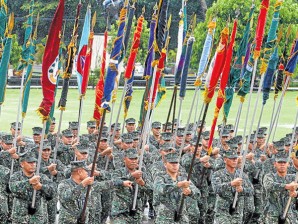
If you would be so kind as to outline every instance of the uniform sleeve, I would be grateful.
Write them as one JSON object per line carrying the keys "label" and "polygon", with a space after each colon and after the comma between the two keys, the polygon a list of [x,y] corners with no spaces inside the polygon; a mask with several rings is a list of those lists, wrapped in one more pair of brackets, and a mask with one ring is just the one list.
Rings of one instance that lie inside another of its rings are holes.
{"label": "uniform sleeve", "polygon": [[19,179],[18,173],[15,173],[17,174],[11,176],[9,183],[9,187],[11,192],[12,192],[13,196],[14,196],[21,199],[27,200],[27,192],[29,191],[33,191],[33,187],[30,184],[28,179],[20,180]]}
{"label": "uniform sleeve", "polygon": [[64,178],[65,180],[65,166],[60,160],[56,160],[57,168],[57,173],[55,177],[54,175],[54,178],[55,182],[59,182],[63,180]]}
{"label": "uniform sleeve", "polygon": [[286,184],[282,183],[275,182],[274,177],[272,174],[266,174],[264,177],[263,181],[263,185],[266,191],[272,192],[275,191],[281,191],[285,189]]}
{"label": "uniform sleeve", "polygon": [[155,190],[157,194],[161,195],[165,195],[175,191],[179,191],[179,189],[177,185],[177,183],[173,182],[169,183],[165,183],[163,177],[157,176],[154,182],[154,192]]}
{"label": "uniform sleeve", "polygon": [[216,194],[220,194],[220,195],[225,192],[232,191],[231,183],[229,182],[222,182],[222,179],[220,177],[221,172],[219,171],[218,171],[214,173],[211,178],[212,187],[215,193]]}
{"label": "uniform sleeve", "polygon": [[200,190],[191,182],[190,187],[189,187],[192,193],[191,193],[190,197],[194,199],[194,200],[198,200],[201,196]]}
{"label": "uniform sleeve", "polygon": [[41,191],[46,198],[52,198],[54,193],[55,186],[53,182],[53,181],[50,180],[46,175],[42,175],[42,186]]}
{"label": "uniform sleeve", "polygon": [[58,186],[58,192],[59,198],[63,204],[63,202],[68,202],[79,199],[81,192],[84,188],[82,184],[80,184],[72,188],[65,182],[61,182]]}
{"label": "uniform sleeve", "polygon": [[253,196],[254,194],[254,189],[253,185],[246,174],[244,174],[243,177],[244,182],[243,189],[243,193],[247,195]]}

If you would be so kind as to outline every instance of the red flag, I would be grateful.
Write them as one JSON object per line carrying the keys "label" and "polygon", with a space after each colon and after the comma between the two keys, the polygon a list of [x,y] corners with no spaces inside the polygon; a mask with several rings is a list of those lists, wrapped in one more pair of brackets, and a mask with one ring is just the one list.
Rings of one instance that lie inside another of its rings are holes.
{"label": "red flag", "polygon": [[37,108],[37,113],[41,116],[43,120],[47,120],[51,109],[51,107],[54,101],[57,78],[59,72],[58,68],[59,60],[59,54],[60,40],[63,20],[64,10],[64,0],[60,0],[59,4],[56,11],[52,22],[49,31],[49,33],[43,57],[42,66],[42,76],[41,80],[43,95],[43,99],[38,109]]}
{"label": "red flag", "polygon": [[135,64],[135,60],[138,52],[142,30],[144,17],[141,15],[138,20],[137,25],[137,27],[134,34],[134,38],[131,50],[130,56],[129,56],[126,69],[125,74],[124,76],[127,80],[131,78],[132,74]]}
{"label": "red flag", "polygon": [[225,63],[227,47],[228,43],[229,35],[229,31],[227,27],[226,27],[222,30],[221,35],[221,37],[219,45],[217,48],[217,53],[216,58],[214,63],[214,67],[212,72],[211,77],[208,88],[206,90],[204,94],[204,101],[206,104],[211,102],[212,99],[215,91],[216,86],[223,69]]}
{"label": "red flag", "polygon": [[216,104],[214,115],[214,117],[210,133],[210,140],[208,144],[209,154],[211,154],[212,149],[212,145],[215,129],[217,123],[217,119],[219,114],[219,112],[223,105],[225,101],[225,90],[229,77],[231,65],[231,63],[233,55],[233,50],[237,29],[237,20],[234,21],[233,30],[231,35],[231,39],[226,55],[226,59],[221,78],[220,85],[220,89],[218,90],[218,94]]}
{"label": "red flag", "polygon": [[104,37],[103,55],[102,57],[100,74],[99,80],[96,86],[95,95],[95,105],[93,117],[95,120],[99,122],[101,117],[101,109],[100,111],[101,101],[103,96],[104,86],[104,81],[106,62],[107,46],[108,38],[108,34],[105,30]]}
{"label": "red flag", "polygon": [[260,7],[260,11],[258,19],[258,24],[257,24],[255,40],[256,44],[254,54],[254,59],[259,58],[264,35],[266,22],[267,15],[269,7],[269,0],[263,0]]}

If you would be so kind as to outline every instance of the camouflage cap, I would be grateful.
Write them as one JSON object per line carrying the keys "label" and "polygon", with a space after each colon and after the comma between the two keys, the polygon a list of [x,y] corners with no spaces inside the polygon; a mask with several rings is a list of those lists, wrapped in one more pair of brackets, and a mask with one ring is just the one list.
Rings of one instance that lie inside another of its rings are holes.
{"label": "camouflage cap", "polygon": [[233,149],[229,149],[229,150],[224,151],[224,155],[223,156],[230,159],[238,158],[237,150]]}
{"label": "camouflage cap", "polygon": [[88,121],[87,123],[87,127],[91,128],[95,128],[96,126],[96,121]]}
{"label": "camouflage cap", "polygon": [[177,125],[178,121],[178,119],[176,117],[174,120],[174,125]]}
{"label": "camouflage cap", "polygon": [[108,138],[108,133],[106,132],[102,132],[100,140],[107,140]]}
{"label": "camouflage cap", "polygon": [[230,132],[234,132],[234,126],[232,124],[228,124],[224,126],[224,129],[228,129]]}
{"label": "camouflage cap", "polygon": [[230,130],[228,129],[223,129],[222,134],[221,132],[221,137],[226,137],[230,136]]}
{"label": "camouflage cap", "polygon": [[285,142],[280,140],[278,141],[273,141],[273,146],[279,151],[284,151],[285,149],[284,148]]}
{"label": "camouflage cap", "polygon": [[139,140],[140,134],[139,136],[139,131],[133,131],[131,134],[133,140]]}
{"label": "camouflage cap", "polygon": [[[117,123],[116,130],[121,130],[121,124],[119,123]],[[116,124],[114,122],[111,126],[111,128],[113,128],[114,129]]]}
{"label": "camouflage cap", "polygon": [[277,152],[279,153],[275,154],[274,159],[275,157],[275,162],[287,162],[289,161],[289,157],[288,153],[287,153],[283,151],[280,151],[282,152]]}
{"label": "camouflage cap", "polygon": [[291,144],[291,138],[285,137],[280,139],[282,141],[283,141],[285,146],[290,146]]}
{"label": "camouflage cap", "polygon": [[174,153],[169,153],[165,155],[165,160],[170,163],[179,163],[179,153],[177,152],[172,152]]}
{"label": "camouflage cap", "polygon": [[166,131],[167,130],[171,130],[172,128],[172,123],[170,122],[166,123],[163,124],[163,128],[164,130],[167,123]]}
{"label": "camouflage cap", "polygon": [[124,156],[128,158],[133,159],[138,158],[138,153],[137,149],[133,148],[129,148],[129,149],[124,150]]}
{"label": "camouflage cap", "polygon": [[242,135],[238,135],[234,137],[237,139],[238,143],[239,144],[237,145],[242,144],[243,139]]}
{"label": "camouflage cap", "polygon": [[5,144],[13,144],[13,136],[10,134],[4,134],[4,136],[3,134],[1,138],[2,140]]}
{"label": "camouflage cap", "polygon": [[107,129],[110,129],[106,126],[103,126],[102,131],[102,132],[106,132],[106,134],[109,130]]}
{"label": "camouflage cap", "polygon": [[55,117],[52,117],[51,119],[51,123],[54,124],[56,124],[56,120]]}
{"label": "camouflage cap", "polygon": [[25,151],[24,153],[19,154],[19,158],[20,162],[26,162],[30,163],[33,162],[37,162],[37,159],[36,159],[34,151],[28,150],[29,151]]}
{"label": "camouflage cap", "polygon": [[66,129],[62,131],[62,135],[66,137],[73,137],[73,135],[70,129]]}
{"label": "camouflage cap", "polygon": [[287,138],[292,139],[292,135],[294,134],[291,133],[289,133],[285,135]]}
{"label": "camouflage cap", "polygon": [[133,142],[132,135],[129,133],[125,133],[121,135],[121,138],[122,142],[127,143],[132,143]]}
{"label": "camouflage cap", "polygon": [[80,161],[73,161],[70,163],[71,169],[71,171],[73,171],[77,169],[82,168],[86,170],[86,171],[90,171],[90,169],[87,165],[86,161],[84,160]]}
{"label": "camouflage cap", "polygon": [[[14,129],[16,129],[16,122],[12,122],[11,124],[11,128]],[[18,129],[21,129],[22,125],[21,122],[18,122]]]}
{"label": "camouflage cap", "polygon": [[161,138],[165,141],[171,141],[173,138],[173,133],[169,132],[165,132],[161,133]]}
{"label": "camouflage cap", "polygon": [[201,134],[203,139],[205,140],[209,140],[210,136],[210,131],[203,131],[205,132],[201,132],[203,133]]}
{"label": "camouflage cap", "polygon": [[268,129],[267,127],[261,127],[257,130],[261,131],[260,130],[266,135],[268,135],[266,133]]}
{"label": "camouflage cap", "polygon": [[129,118],[125,120],[125,123],[128,124],[135,124],[136,122],[137,121],[133,118]]}
{"label": "camouflage cap", "polygon": [[179,127],[177,131],[177,136],[180,137],[184,135],[185,128]]}
{"label": "camouflage cap", "polygon": [[[250,142],[248,143],[253,143],[255,138],[255,134],[251,134],[250,137]],[[248,134],[246,137],[246,141],[248,141]]]}
{"label": "camouflage cap", "polygon": [[264,129],[263,129],[259,129],[257,133],[257,138],[265,138],[265,134],[266,136],[265,131]]}
{"label": "camouflage cap", "polygon": [[69,129],[73,130],[77,130],[78,128],[79,123],[75,121],[71,122],[69,122]]}
{"label": "camouflage cap", "polygon": [[[202,124],[202,120],[199,120],[198,125],[199,128]],[[206,124],[206,121],[204,121],[203,126],[207,125]]]}
{"label": "camouflage cap", "polygon": [[42,128],[40,127],[34,127],[32,128],[33,134],[34,135],[41,135],[42,133]]}
{"label": "camouflage cap", "polygon": [[[196,135],[190,142],[191,145],[196,145],[198,137]],[[200,138],[199,143],[198,145],[201,146],[202,144],[202,138]]]}
{"label": "camouflage cap", "polygon": [[87,142],[85,141],[82,142],[81,140],[80,144],[77,145],[76,148],[80,153],[89,153],[89,146]]}
{"label": "camouflage cap", "polygon": [[155,121],[154,123],[153,121],[151,127],[155,129],[161,129],[161,122]]}
{"label": "camouflage cap", "polygon": [[43,144],[43,146],[42,150],[49,149],[51,149],[51,142],[46,139],[44,139]]}
{"label": "camouflage cap", "polygon": [[238,140],[235,136],[234,138],[232,138],[227,141],[226,142],[230,148],[231,149],[237,149],[238,147]]}
{"label": "camouflage cap", "polygon": [[161,145],[160,144],[159,151],[165,151],[167,152],[172,151],[176,151],[176,150],[173,146],[172,148],[172,144],[167,142],[165,143]]}

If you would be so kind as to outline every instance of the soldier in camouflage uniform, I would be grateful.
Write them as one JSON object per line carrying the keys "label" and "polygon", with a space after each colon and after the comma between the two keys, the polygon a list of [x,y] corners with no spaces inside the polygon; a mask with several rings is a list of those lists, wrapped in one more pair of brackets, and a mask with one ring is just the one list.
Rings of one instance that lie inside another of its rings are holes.
{"label": "soldier in camouflage uniform", "polygon": [[160,135],[161,127],[161,123],[157,121],[156,121],[152,123],[151,128],[152,126],[151,132],[152,130],[152,135],[150,135],[149,139],[149,143],[153,145],[158,149],[159,147]]}
{"label": "soldier in camouflage uniform", "polygon": [[[276,169],[276,172],[266,174],[264,177],[263,184],[266,194],[265,206],[264,211],[264,223],[269,224],[278,224],[282,216],[289,197],[293,198],[297,198],[298,194],[297,193],[298,183],[293,181],[295,181],[295,175],[291,174],[287,174],[287,169],[289,166],[288,154],[284,152],[278,152],[275,156],[275,160],[274,165]],[[298,223],[297,218],[297,211],[294,210],[294,204],[292,200],[284,223],[292,223],[290,224]]]}
{"label": "soldier in camouflage uniform", "polygon": [[[186,173],[179,173],[179,153],[170,153],[165,155],[165,159],[166,161],[165,166],[166,170],[157,176],[154,181],[154,198],[159,200],[158,205],[156,209],[157,215],[155,223],[160,224],[169,224],[174,223],[175,213],[179,207],[182,194],[187,197],[191,197],[192,199],[197,200],[200,196],[200,192],[190,181],[186,181]],[[178,223],[189,223],[188,216],[186,210],[186,203],[184,203],[183,208],[182,216]]]}
{"label": "soldier in camouflage uniform", "polygon": [[133,118],[129,118],[125,120],[125,124],[126,124],[125,126],[127,133],[133,133],[131,132],[136,131],[136,120]]}
{"label": "soldier in camouflage uniform", "polygon": [[69,122],[69,131],[70,129],[72,133],[75,140],[78,136],[77,137],[78,133],[78,127],[79,123],[76,121],[72,121],[74,122]]}
{"label": "soldier in camouflage uniform", "polygon": [[52,179],[54,183],[55,189],[53,193],[53,197],[51,200],[47,201],[47,205],[48,217],[49,223],[55,223],[57,210],[58,194],[57,192],[58,184],[65,178],[64,173],[65,167],[62,163],[62,162],[56,159],[56,161],[50,158],[51,152],[51,143],[46,140],[44,140],[42,152],[42,157],[41,161],[40,172],[44,174],[50,179]]}
{"label": "soldier in camouflage uniform", "polygon": [[[2,146],[2,150],[0,153],[0,165],[1,165],[10,169],[11,167],[11,163],[13,159],[17,162],[19,157],[16,152],[16,148],[13,147],[13,136],[9,134],[6,134],[2,136],[2,143],[1,141]],[[17,163],[14,167],[14,171],[18,171],[18,167]]]}
{"label": "soldier in camouflage uniform", "polygon": [[[111,215],[112,219],[112,223],[117,224],[137,224],[141,223],[142,217],[142,203],[140,195],[145,191],[152,188],[151,183],[146,174],[147,173],[137,170],[138,164],[138,152],[135,148],[131,148],[124,151],[124,159],[125,167],[120,168],[116,170],[113,174],[113,179],[116,180],[130,181],[132,188],[126,188],[122,187],[116,188],[113,194],[112,209]],[[136,185],[139,185],[138,189],[139,189],[136,207],[133,211],[133,204],[135,188]]]}
{"label": "soldier in camouflage uniform", "polygon": [[133,147],[133,143],[132,134],[130,133],[125,133],[121,135],[121,143],[119,148],[115,147],[113,149],[113,156],[114,166],[117,167],[123,167],[124,165],[123,161],[124,157],[124,154],[125,150],[126,150]]}
{"label": "soldier in camouflage uniform", "polygon": [[57,159],[59,160],[66,166],[70,164],[70,162],[74,160],[74,156],[73,143],[73,136],[72,132],[68,129],[62,131],[62,141],[59,145],[57,149]]}
{"label": "soldier in camouflage uniform", "polygon": [[8,223],[9,215],[8,198],[9,192],[10,194],[9,185],[10,171],[8,168],[1,165],[0,166],[0,200],[1,204],[0,211],[0,222],[4,224],[7,223]]}
{"label": "soldier in camouflage uniform", "polygon": [[[243,219],[244,200],[244,196],[253,193],[253,187],[244,173],[243,178],[240,178],[240,170],[237,170],[238,161],[238,157],[237,150],[233,149],[229,149],[224,152],[224,156],[225,168],[221,170],[214,172],[211,180],[214,191],[216,195],[215,210],[214,220],[214,224],[224,224],[228,223],[235,224],[242,223]],[[229,209],[232,207],[233,201],[236,191],[238,192],[238,198],[235,210]]]}
{"label": "soldier in camouflage uniform", "polygon": [[[35,175],[36,169],[36,159],[34,153],[28,151],[20,155],[20,163],[22,170],[17,172],[12,175],[9,182],[9,186],[14,198],[13,197],[12,220],[13,223],[27,223],[31,224],[35,223],[39,223],[43,224],[48,222],[46,203],[46,201],[51,200],[53,196],[54,188],[54,184],[46,175],[42,174],[38,176]],[[34,189],[36,192],[36,199],[34,208],[33,210],[31,206]]]}

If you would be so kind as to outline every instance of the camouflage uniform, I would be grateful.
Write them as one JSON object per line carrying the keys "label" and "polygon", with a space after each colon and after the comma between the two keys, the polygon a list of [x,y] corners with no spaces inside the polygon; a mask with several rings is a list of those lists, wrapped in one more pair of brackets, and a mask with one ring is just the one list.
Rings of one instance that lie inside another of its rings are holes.
{"label": "camouflage uniform", "polygon": [[2,223],[6,223],[9,217],[8,198],[8,193],[9,191],[8,186],[10,174],[10,170],[9,169],[5,167],[0,165],[0,200],[1,204],[0,211],[0,222]]}
{"label": "camouflage uniform", "polygon": [[37,191],[35,204],[36,210],[35,214],[30,215],[28,211],[28,206],[31,206],[32,199],[34,188],[30,185],[29,180],[30,178],[24,175],[22,171],[20,171],[15,173],[10,177],[9,186],[14,198],[13,201],[12,215],[12,219],[13,223],[30,223],[28,224],[37,223],[47,223],[48,221],[46,203],[46,201],[51,200],[53,195],[54,190],[54,186],[52,180],[48,179],[46,175],[40,174],[41,179],[39,180],[42,184],[42,189],[39,191]]}
{"label": "camouflage uniform", "polygon": [[69,165],[72,160],[73,162],[74,158],[75,158],[73,148],[72,150],[71,145],[68,145],[60,144],[57,149],[57,159],[61,161],[65,166]]}

